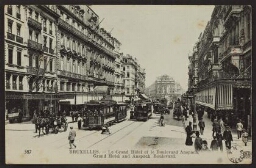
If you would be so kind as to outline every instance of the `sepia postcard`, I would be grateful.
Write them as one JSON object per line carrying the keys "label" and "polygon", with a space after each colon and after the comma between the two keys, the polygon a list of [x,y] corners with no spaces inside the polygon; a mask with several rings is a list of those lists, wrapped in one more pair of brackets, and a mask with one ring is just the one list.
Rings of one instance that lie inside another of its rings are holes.
{"label": "sepia postcard", "polygon": [[4,5],[4,30],[5,132],[5,164],[11,164],[252,164],[252,17],[252,6],[248,5],[79,5],[29,5]]}

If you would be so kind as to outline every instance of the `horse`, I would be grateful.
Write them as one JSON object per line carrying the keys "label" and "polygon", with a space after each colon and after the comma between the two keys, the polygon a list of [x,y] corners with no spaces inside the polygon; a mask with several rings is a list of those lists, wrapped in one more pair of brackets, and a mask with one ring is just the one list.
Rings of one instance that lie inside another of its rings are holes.
{"label": "horse", "polygon": [[48,133],[49,125],[50,120],[47,118],[38,117],[36,120],[35,124],[36,128],[36,130],[39,130],[39,136],[40,138],[41,128],[42,128],[42,133],[45,134],[44,130],[43,132],[44,127],[46,132],[47,134]]}

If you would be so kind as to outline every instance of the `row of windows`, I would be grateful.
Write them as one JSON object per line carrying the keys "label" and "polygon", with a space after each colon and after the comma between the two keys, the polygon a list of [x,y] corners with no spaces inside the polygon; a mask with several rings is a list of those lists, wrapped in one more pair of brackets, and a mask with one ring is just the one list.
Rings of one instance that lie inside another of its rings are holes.
{"label": "row of windows", "polygon": [[[14,26],[13,21],[14,20],[8,19],[8,31],[7,29],[8,33],[13,34],[13,24]],[[16,35],[19,36],[20,36],[21,30],[21,24],[17,23],[16,24]]]}
{"label": "row of windows", "polygon": [[[63,91],[84,91],[84,89],[82,89],[86,86],[79,84],[74,83],[68,82],[68,83],[60,82],[60,90]],[[66,85],[66,90],[65,88]],[[77,85],[77,89],[76,87]]]}
{"label": "row of windows", "polygon": [[[11,64],[15,65],[22,66],[22,54],[21,50],[17,50],[16,54],[15,56],[14,54],[13,48],[8,48],[8,63]],[[14,59],[14,55],[15,57]],[[14,61],[15,60],[17,61]]]}
{"label": "row of windows", "polygon": [[48,60],[47,57],[43,59],[39,59],[39,56],[30,55],[29,58],[29,65],[30,67],[41,68],[39,67],[46,69],[47,71],[47,69],[51,72],[53,72],[53,65],[54,61],[53,60],[49,58]]}
{"label": "row of windows", "polygon": [[[53,30],[52,32],[53,28],[53,22],[48,20],[49,19],[47,19],[43,17],[42,17],[41,21],[42,23],[43,31],[47,33],[48,31],[47,27],[48,28],[49,26],[49,34],[53,35]],[[29,9],[29,17],[34,19],[38,22],[40,23],[39,17],[39,13],[35,11],[34,12],[30,7]],[[35,15],[34,13],[35,12]]]}
{"label": "row of windows", "polygon": [[[102,37],[98,36],[97,34],[93,34],[90,30],[84,27],[75,21],[75,19],[72,19],[67,15],[62,12],[61,13],[61,18],[67,22],[69,24],[85,35],[94,40],[101,45],[102,45],[106,48],[108,49],[112,49],[112,47],[110,45],[103,41]],[[113,38],[112,40],[109,36],[108,38],[106,37],[108,39],[106,39],[109,43],[113,44]]]}
{"label": "row of windows", "polygon": [[20,14],[21,10],[20,7],[21,9],[20,5],[14,5],[16,6],[10,5],[9,4],[7,8],[7,12],[10,16],[11,15],[15,14],[13,13],[13,9],[15,6],[16,13],[16,17],[17,19],[21,19],[21,12]]}
{"label": "row of windows", "polygon": [[[52,91],[50,92],[54,91],[54,81],[52,80],[43,80],[41,84],[39,84],[38,88],[43,90],[41,91]],[[31,80],[29,82],[29,90],[35,89],[34,88],[34,82],[35,81]]]}
{"label": "row of windows", "polygon": [[13,75],[7,73],[6,76],[6,89],[21,90],[23,90],[23,76]]}
{"label": "row of windows", "polygon": [[[35,31],[31,29],[29,31],[29,40],[36,41],[34,42],[40,43],[40,39],[38,38],[40,38],[39,33],[38,31]],[[49,49],[52,49],[53,47],[53,39],[49,37],[49,39],[47,36],[43,36],[43,46],[45,47],[49,47]]]}

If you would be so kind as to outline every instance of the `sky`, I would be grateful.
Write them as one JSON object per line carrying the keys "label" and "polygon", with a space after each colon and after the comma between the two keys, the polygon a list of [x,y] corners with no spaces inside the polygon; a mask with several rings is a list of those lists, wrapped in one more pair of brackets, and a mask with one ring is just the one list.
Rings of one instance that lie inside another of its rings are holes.
{"label": "sky", "polygon": [[100,21],[104,18],[100,25],[102,27],[109,32],[111,31],[111,35],[120,41],[122,44],[120,52],[131,55],[137,58],[138,61],[142,68],[145,68],[146,74],[146,87],[150,86],[155,81],[157,77],[166,74],[172,77],[177,82],[181,84],[182,87],[186,92],[188,83],[188,66],[189,64],[188,55],[192,53],[193,47],[198,40],[199,35],[203,32],[207,23],[210,19],[214,6],[208,5],[194,5],[190,6],[180,5],[152,5],[148,6],[142,5],[92,5],[91,8],[100,16]]}

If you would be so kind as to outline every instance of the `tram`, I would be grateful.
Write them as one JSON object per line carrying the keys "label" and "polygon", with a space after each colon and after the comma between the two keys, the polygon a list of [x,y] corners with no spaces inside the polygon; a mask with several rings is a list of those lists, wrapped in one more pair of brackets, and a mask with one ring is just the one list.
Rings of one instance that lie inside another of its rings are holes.
{"label": "tram", "polygon": [[158,102],[154,102],[153,104],[153,108],[154,108],[153,112],[157,114],[157,113],[161,113],[161,110],[162,104]]}
{"label": "tram", "polygon": [[136,102],[135,104],[134,111],[131,111],[130,118],[131,119],[142,120],[146,121],[152,116],[153,110],[152,105],[154,105],[150,102]]}
{"label": "tram", "polygon": [[90,102],[86,103],[86,107],[84,112],[83,113],[83,118],[84,116],[83,122],[83,126],[89,128],[89,129],[93,129],[102,128],[102,126],[107,125],[111,125],[115,123],[116,122],[120,122],[124,120],[127,116],[127,104],[125,103],[117,103],[116,101],[110,100],[98,100],[100,101],[91,100]]}
{"label": "tram", "polygon": [[120,102],[122,103],[116,103],[115,106],[114,110],[115,112],[115,122],[120,122],[126,119],[127,115],[127,103]]}

